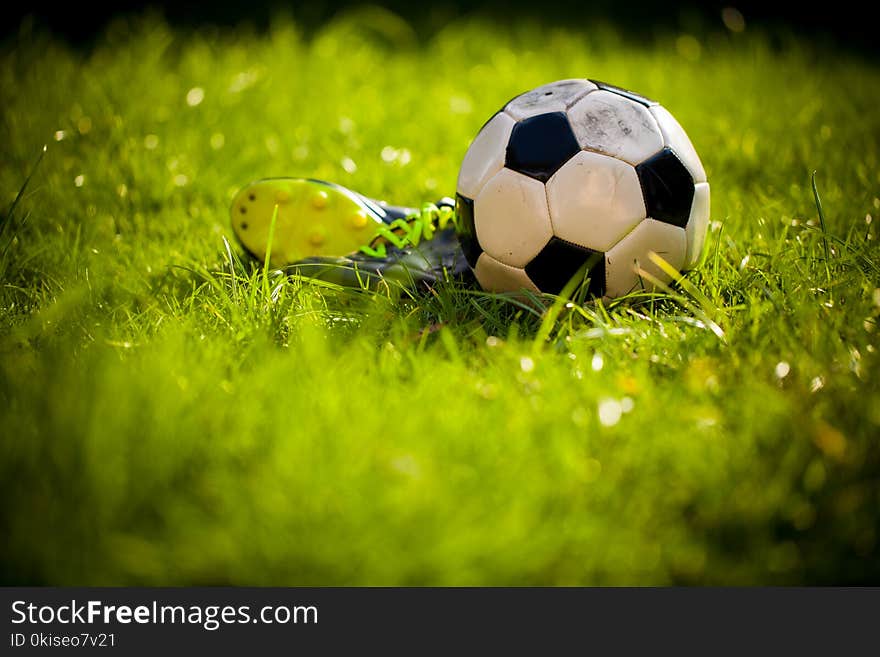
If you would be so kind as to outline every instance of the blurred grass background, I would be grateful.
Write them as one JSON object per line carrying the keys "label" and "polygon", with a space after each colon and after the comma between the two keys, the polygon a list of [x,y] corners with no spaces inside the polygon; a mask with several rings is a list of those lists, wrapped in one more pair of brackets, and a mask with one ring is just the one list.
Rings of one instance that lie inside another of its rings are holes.
{"label": "blurred grass background", "polygon": [[[7,584],[404,584],[854,584],[879,582],[880,469],[877,329],[880,301],[876,216],[880,211],[880,70],[864,51],[748,23],[670,24],[646,33],[609,22],[560,23],[531,16],[452,15],[430,30],[385,8],[359,7],[314,24],[283,12],[262,25],[178,26],[153,14],[117,17],[79,46],[28,21],[6,39],[0,63],[1,194],[9,209],[43,144],[49,147],[16,211],[4,214],[0,254],[0,497],[0,580]],[[459,161],[479,126],[512,95],[553,79],[589,76],[634,89],[663,102],[688,130],[706,166],[714,195],[708,259],[677,291],[609,306],[565,307],[548,316],[451,283],[424,297],[352,293],[227,267],[228,203],[238,185],[269,175],[305,175],[334,180],[376,197],[413,204],[453,192]],[[822,231],[809,178],[814,169],[828,226]]]}

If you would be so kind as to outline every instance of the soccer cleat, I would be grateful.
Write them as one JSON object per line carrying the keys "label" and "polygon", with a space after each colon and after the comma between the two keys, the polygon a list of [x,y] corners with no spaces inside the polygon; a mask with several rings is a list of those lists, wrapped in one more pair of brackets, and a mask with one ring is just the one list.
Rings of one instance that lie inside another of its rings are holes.
{"label": "soccer cleat", "polygon": [[456,233],[458,220],[454,208],[454,200],[446,198],[435,204],[426,204],[419,210],[380,226],[372,240],[355,252],[343,257],[309,257],[294,263],[287,268],[288,273],[325,281],[352,288],[377,289],[386,286],[410,289],[428,288],[445,279],[455,279],[473,282],[473,276],[462,251]]}
{"label": "soccer cleat", "polygon": [[353,191],[333,183],[308,178],[274,178],[255,181],[245,186],[235,195],[230,210],[232,226],[236,236],[246,250],[259,261],[265,259],[273,218],[277,207],[270,259],[272,266],[283,266],[311,255],[341,256],[356,250],[377,228],[407,215],[413,209],[392,207],[369,199]]}

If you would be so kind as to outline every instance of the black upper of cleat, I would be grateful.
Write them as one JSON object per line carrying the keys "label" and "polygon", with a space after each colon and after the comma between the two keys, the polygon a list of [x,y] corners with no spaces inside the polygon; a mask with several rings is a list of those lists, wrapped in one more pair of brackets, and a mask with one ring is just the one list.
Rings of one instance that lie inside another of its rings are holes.
{"label": "black upper of cleat", "polygon": [[287,267],[287,273],[318,279],[355,289],[376,289],[385,284],[410,289],[427,289],[447,278],[472,281],[474,276],[463,255],[454,227],[448,227],[436,233],[432,239],[420,242],[418,246],[397,247],[392,244],[386,245],[386,257],[380,258],[357,252],[344,257],[312,257],[301,260]]}

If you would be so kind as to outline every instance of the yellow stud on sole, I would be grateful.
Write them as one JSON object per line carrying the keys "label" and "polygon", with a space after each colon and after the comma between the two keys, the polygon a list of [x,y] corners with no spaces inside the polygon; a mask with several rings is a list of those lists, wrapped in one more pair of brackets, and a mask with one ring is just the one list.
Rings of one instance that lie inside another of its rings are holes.
{"label": "yellow stud on sole", "polygon": [[368,223],[368,219],[365,213],[363,211],[355,213],[350,220],[353,227],[357,229],[361,229],[365,227]]}

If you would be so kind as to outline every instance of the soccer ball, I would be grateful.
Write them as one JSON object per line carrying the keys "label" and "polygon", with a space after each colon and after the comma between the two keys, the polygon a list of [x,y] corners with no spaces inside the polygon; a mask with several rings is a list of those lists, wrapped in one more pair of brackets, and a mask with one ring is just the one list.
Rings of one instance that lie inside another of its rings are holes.
{"label": "soccer ball", "polygon": [[709,219],[709,187],[702,164],[688,136],[671,114],[657,103],[632,92],[594,80],[572,79],[547,84],[513,98],[482,127],[464,157],[457,183],[457,211],[461,221],[459,238],[468,262],[484,290],[499,292],[527,290],[557,294],[581,271],[593,297],[616,298],[637,290],[653,290],[653,283],[640,270],[665,283],[671,278],[648,257],[653,251],[677,270],[692,269],[700,260]]}

